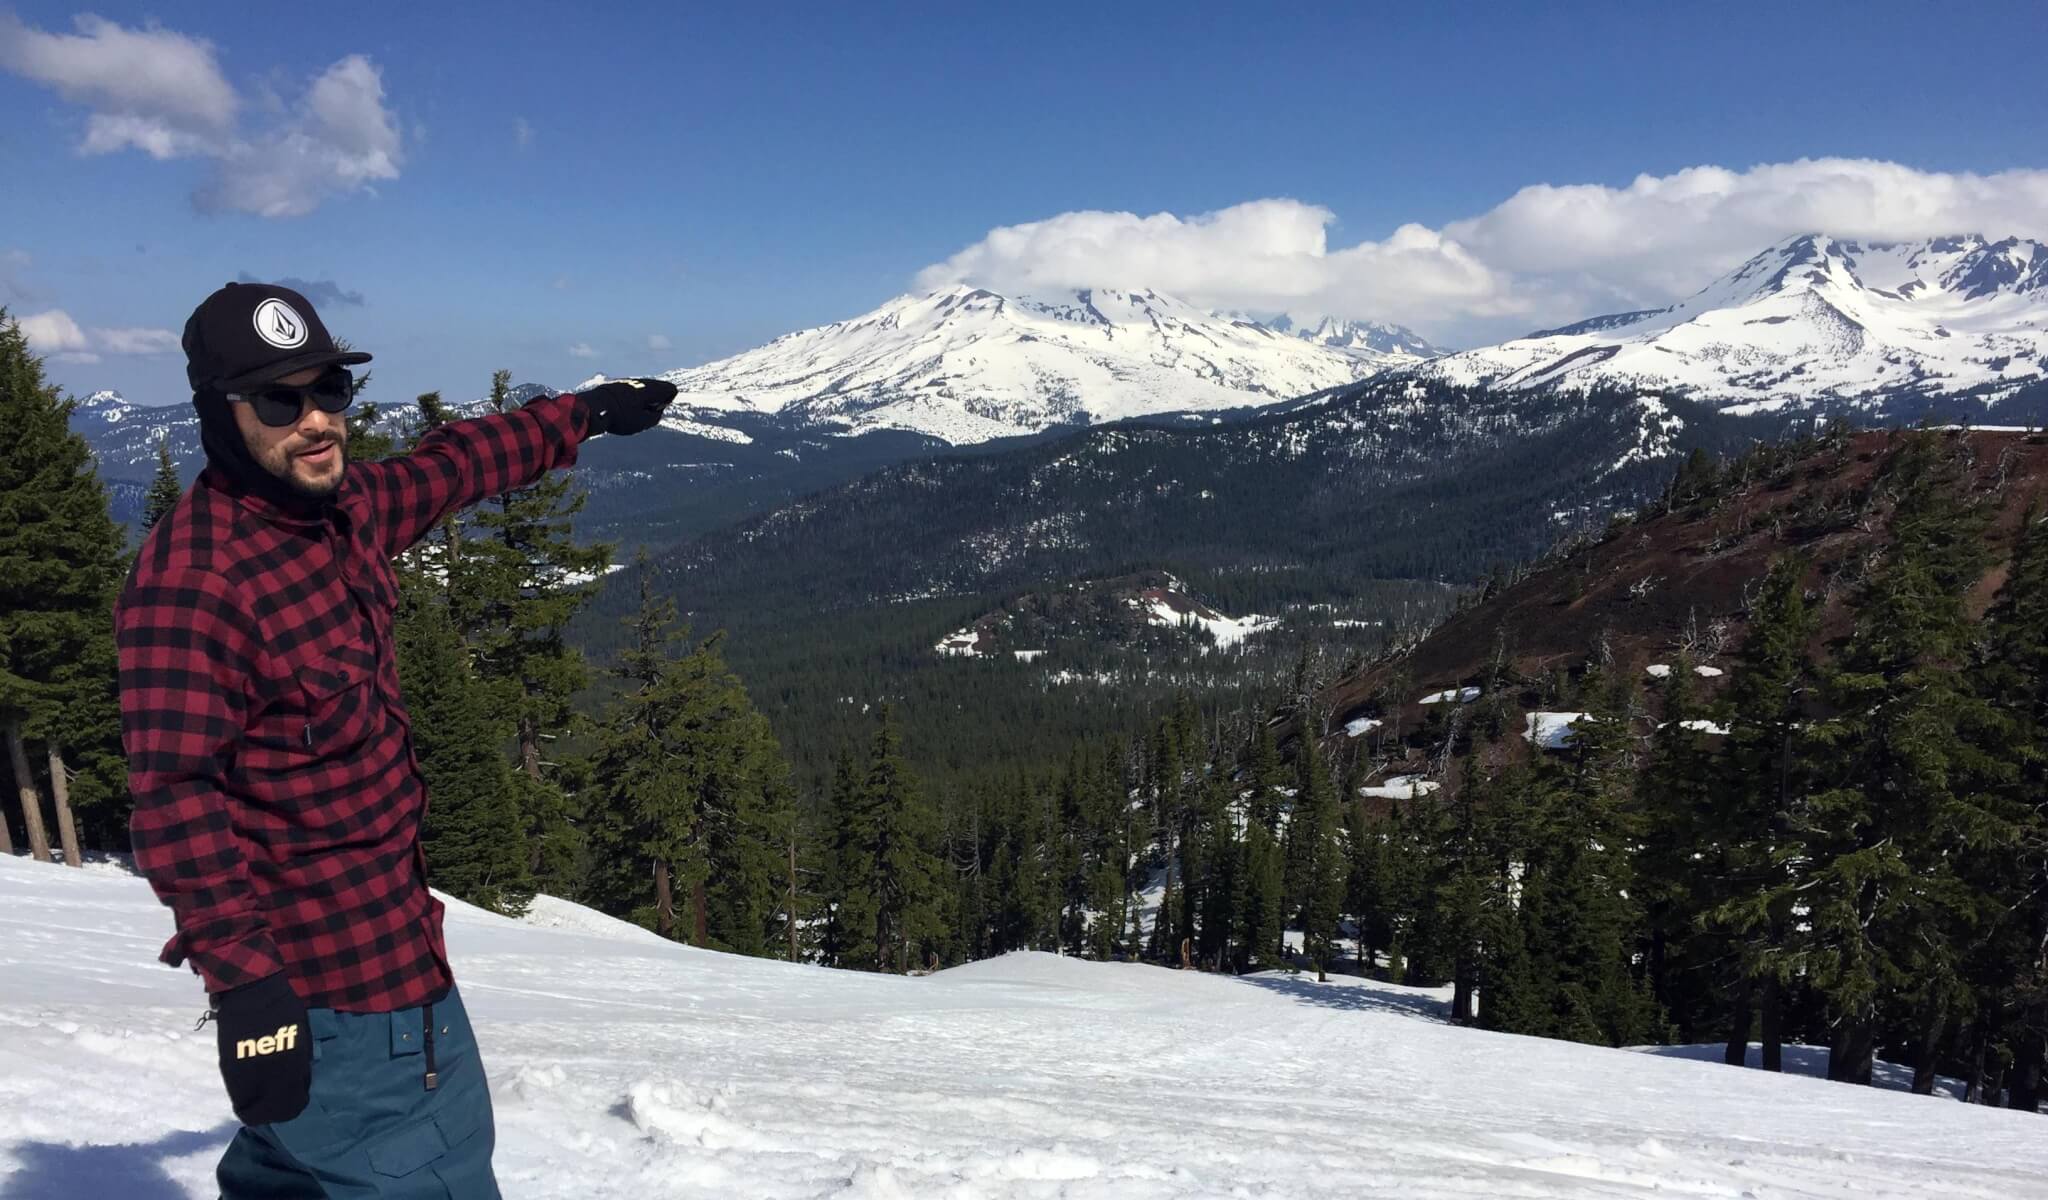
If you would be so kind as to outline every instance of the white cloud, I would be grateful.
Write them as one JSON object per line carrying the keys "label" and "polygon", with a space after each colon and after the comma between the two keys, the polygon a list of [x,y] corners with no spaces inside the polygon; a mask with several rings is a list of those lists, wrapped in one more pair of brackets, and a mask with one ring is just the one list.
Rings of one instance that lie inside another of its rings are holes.
{"label": "white cloud", "polygon": [[669,352],[672,348],[672,342],[669,336],[657,333],[649,335],[646,340],[647,349],[652,352]]}
{"label": "white cloud", "polygon": [[332,65],[313,81],[304,100],[281,125],[253,141],[239,143],[222,159],[219,179],[198,197],[202,207],[250,212],[265,217],[299,216],[310,212],[329,196],[368,187],[375,182],[398,178],[404,155],[396,117],[385,107],[381,73],[366,57],[351,54]]}
{"label": "white cloud", "polygon": [[53,309],[20,318],[19,325],[33,352],[69,362],[97,362],[102,354],[121,355],[142,355],[167,353],[181,349],[180,335],[166,329],[129,327],[119,328],[83,328],[64,310]]}
{"label": "white cloud", "polygon": [[219,68],[213,47],[205,41],[153,26],[134,30],[90,14],[75,18],[76,34],[49,33],[29,27],[10,14],[0,14],[0,68],[54,88],[65,99],[92,109],[81,149],[87,153],[104,153],[132,146],[159,159],[206,152],[227,144],[241,103]]}
{"label": "white cloud", "polygon": [[579,342],[569,347],[567,352],[573,357],[582,358],[594,358],[596,354],[595,350],[586,342]]}
{"label": "white cloud", "polygon": [[534,129],[528,120],[522,116],[516,116],[513,123],[513,134],[516,148],[522,151],[528,149],[532,142],[534,135]]}
{"label": "white cloud", "polygon": [[84,331],[69,314],[61,310],[50,310],[20,318],[19,325],[31,349],[40,354],[53,354],[71,351],[83,351],[89,345]]}
{"label": "white cloud", "polygon": [[916,277],[923,288],[962,282],[1024,293],[1093,286],[1153,287],[1217,309],[1377,317],[1414,324],[1439,337],[1498,337],[1603,311],[1668,303],[1695,291],[1774,241],[1811,231],[1869,240],[1921,238],[1953,232],[2048,237],[2048,170],[2017,170],[1988,175],[1939,173],[1870,160],[1818,159],[1732,170],[1704,165],[1661,177],[1642,176],[1626,187],[1538,185],[1524,188],[1488,212],[1440,228],[1404,224],[1384,238],[1331,248],[1327,234],[1336,214],[1293,199],[1261,199],[1197,216],[1081,211],[996,230]]}
{"label": "white cloud", "polygon": [[99,348],[108,353],[119,355],[135,355],[169,353],[183,349],[180,336],[169,329],[136,327],[132,328],[96,328],[91,333]]}
{"label": "white cloud", "polygon": [[[77,35],[51,34],[28,26],[10,16],[0,16],[0,67],[51,87],[66,99],[90,109],[79,150],[96,155],[132,148],[158,159],[202,157],[214,160],[216,171],[194,196],[200,207],[278,217],[305,215],[326,199],[398,178],[404,159],[403,137],[395,114],[385,105],[381,71],[363,55],[347,55],[311,80],[299,101],[246,104],[222,73],[210,43],[154,26],[133,30],[95,16],[79,17]],[[242,113],[256,110],[256,124],[244,128]]]}

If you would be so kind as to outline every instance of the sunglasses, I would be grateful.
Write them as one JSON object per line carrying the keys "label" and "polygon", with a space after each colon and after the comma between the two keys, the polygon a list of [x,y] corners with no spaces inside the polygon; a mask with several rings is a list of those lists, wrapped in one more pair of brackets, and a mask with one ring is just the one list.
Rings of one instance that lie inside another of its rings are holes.
{"label": "sunglasses", "polygon": [[271,384],[254,391],[225,393],[227,401],[249,404],[254,414],[263,425],[275,428],[287,428],[297,423],[303,412],[304,403],[309,400],[323,412],[339,413],[347,409],[353,400],[354,390],[352,374],[346,368],[334,368],[309,383],[302,385]]}

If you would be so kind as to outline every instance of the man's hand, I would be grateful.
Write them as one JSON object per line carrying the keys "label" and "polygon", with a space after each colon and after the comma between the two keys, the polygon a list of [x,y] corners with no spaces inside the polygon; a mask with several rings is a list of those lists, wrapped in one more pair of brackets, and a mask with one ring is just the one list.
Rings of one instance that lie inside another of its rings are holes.
{"label": "man's hand", "polygon": [[588,417],[587,435],[605,434],[627,435],[643,431],[654,426],[677,393],[675,385],[662,380],[641,378],[608,382],[576,394],[585,407]]}
{"label": "man's hand", "polygon": [[305,1005],[281,972],[214,996],[213,1010],[222,1076],[236,1117],[248,1126],[290,1121],[304,1110],[309,1100],[313,1045]]}

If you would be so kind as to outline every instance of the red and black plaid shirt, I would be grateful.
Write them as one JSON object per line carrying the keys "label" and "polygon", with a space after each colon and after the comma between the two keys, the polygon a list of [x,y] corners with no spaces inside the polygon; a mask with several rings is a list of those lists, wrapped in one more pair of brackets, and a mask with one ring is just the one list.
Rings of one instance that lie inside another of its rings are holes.
{"label": "red and black plaid shirt", "polygon": [[419,833],[426,800],[399,691],[392,632],[398,594],[390,559],[419,540],[449,513],[573,463],[588,418],[575,398],[564,394],[509,413],[447,424],[402,458],[350,465],[335,503],[324,518],[289,514],[208,469],[147,538],[116,611],[124,737],[135,804],[130,830],[136,863],[175,916],[176,932],[161,955],[172,966],[188,960],[213,993],[284,971],[308,1005],[360,1012],[392,1011],[421,1004],[451,982],[442,935],[442,905],[428,893]]}

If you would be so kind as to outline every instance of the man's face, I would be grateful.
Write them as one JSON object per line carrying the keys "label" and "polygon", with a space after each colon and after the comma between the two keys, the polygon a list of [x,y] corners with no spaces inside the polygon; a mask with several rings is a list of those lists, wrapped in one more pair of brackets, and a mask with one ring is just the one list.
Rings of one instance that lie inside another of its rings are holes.
{"label": "man's face", "polygon": [[[332,495],[339,487],[344,474],[347,431],[343,413],[327,413],[306,400],[296,423],[279,429],[259,422],[248,403],[229,404],[251,455],[265,469],[307,496],[322,498]],[[312,368],[279,378],[276,382],[291,387],[310,383],[327,368]]]}

